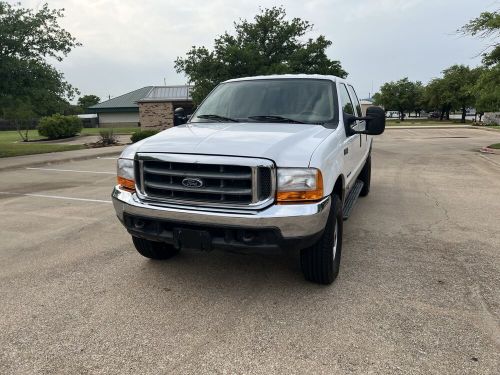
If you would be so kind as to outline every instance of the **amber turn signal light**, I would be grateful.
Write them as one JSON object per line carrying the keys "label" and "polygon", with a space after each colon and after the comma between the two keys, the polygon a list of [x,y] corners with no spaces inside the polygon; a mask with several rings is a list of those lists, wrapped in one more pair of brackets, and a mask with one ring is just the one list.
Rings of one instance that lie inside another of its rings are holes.
{"label": "amber turn signal light", "polygon": [[118,176],[117,179],[118,185],[119,185],[125,189],[127,190],[134,191],[135,191],[135,181],[131,180]]}

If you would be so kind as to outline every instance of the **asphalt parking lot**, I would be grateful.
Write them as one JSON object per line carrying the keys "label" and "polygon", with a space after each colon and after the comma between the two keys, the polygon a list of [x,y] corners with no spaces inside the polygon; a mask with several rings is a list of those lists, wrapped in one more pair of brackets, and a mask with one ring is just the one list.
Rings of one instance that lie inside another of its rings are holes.
{"label": "asphalt parking lot", "polygon": [[500,141],[500,133],[469,129],[392,129],[376,139],[373,154],[372,190],[368,197],[360,199],[346,225],[340,277],[328,288],[304,282],[296,254],[272,255],[248,255],[219,252],[204,253],[185,251],[170,261],[154,262],[137,255],[130,238],[116,219],[109,196],[115,181],[115,159],[103,158],[0,172],[0,374],[109,373],[129,374],[216,373],[310,373],[497,374],[500,363],[500,155],[484,155],[477,152],[480,147]]}

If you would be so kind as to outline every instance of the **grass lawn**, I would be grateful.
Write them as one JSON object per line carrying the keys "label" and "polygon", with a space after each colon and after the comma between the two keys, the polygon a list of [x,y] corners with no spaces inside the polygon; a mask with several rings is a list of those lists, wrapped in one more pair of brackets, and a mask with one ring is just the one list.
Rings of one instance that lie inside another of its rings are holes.
{"label": "grass lawn", "polygon": [[493,129],[497,129],[500,130],[500,125],[486,125],[485,127]]}
{"label": "grass lawn", "polygon": [[494,149],[500,149],[500,143],[495,143],[497,144],[493,144],[487,147]]}
{"label": "grass lawn", "polygon": [[[45,153],[64,151],[81,149],[85,146],[79,145],[44,144],[39,143],[23,142],[17,131],[0,131],[0,157],[8,157],[26,155]],[[29,139],[32,140],[44,139],[44,137],[39,137],[37,130],[29,130]]]}
{"label": "grass lawn", "polygon": [[[0,157],[7,157],[45,153],[74,150],[82,149],[86,147],[82,145],[49,144],[45,143],[23,142],[17,131],[0,131]],[[117,135],[129,135],[141,129],[138,127],[127,127],[125,128],[113,128],[114,134]],[[107,130],[112,128],[84,128],[80,135],[84,136],[95,135],[99,135],[100,130]],[[39,136],[37,130],[29,130],[29,140],[35,140],[46,139],[43,137]]]}

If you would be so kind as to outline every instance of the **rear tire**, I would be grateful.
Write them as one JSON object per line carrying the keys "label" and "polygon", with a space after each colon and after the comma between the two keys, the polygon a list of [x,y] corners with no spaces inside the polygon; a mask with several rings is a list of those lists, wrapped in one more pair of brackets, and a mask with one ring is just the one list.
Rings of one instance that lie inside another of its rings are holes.
{"label": "rear tire", "polygon": [[320,284],[330,285],[339,274],[342,245],[343,222],[342,213],[342,203],[340,198],[336,195],[332,195],[332,202],[329,217],[323,233],[320,239],[311,247],[301,250],[300,259],[301,257],[301,267],[306,280]]}
{"label": "rear tire", "polygon": [[165,243],[147,240],[139,237],[132,236],[133,242],[136,249],[141,255],[147,258],[158,260],[171,258],[179,253],[179,250],[174,248],[173,246]]}
{"label": "rear tire", "polygon": [[369,154],[364,166],[358,178],[360,180],[363,182],[363,187],[360,193],[361,194],[359,195],[363,197],[368,195],[370,190],[371,176],[371,155]]}

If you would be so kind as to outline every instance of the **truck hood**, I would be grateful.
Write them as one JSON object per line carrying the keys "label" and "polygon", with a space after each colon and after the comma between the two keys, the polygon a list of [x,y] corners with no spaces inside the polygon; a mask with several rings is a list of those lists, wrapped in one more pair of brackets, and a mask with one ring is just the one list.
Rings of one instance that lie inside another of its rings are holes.
{"label": "truck hood", "polygon": [[272,160],[279,166],[307,167],[313,152],[324,139],[334,131],[334,129],[327,129],[320,125],[267,123],[203,123],[201,124],[188,124],[169,129],[145,140],[136,146],[136,152],[149,153],[182,153],[266,158]]}

